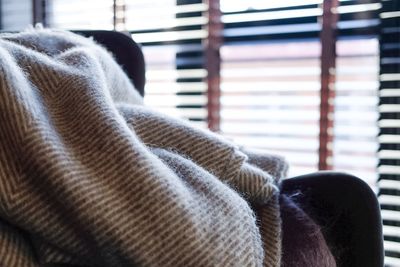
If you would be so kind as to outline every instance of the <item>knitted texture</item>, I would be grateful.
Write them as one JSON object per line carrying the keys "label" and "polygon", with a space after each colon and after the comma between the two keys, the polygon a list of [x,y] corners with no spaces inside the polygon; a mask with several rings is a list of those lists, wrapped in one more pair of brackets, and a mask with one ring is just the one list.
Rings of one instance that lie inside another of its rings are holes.
{"label": "knitted texture", "polygon": [[[266,167],[251,165],[246,154],[229,142],[210,132],[194,128],[184,122],[160,114],[140,105],[142,101],[123,72],[106,51],[92,41],[67,32],[50,30],[39,30],[13,34],[0,34],[0,266],[223,266],[280,266],[280,222],[277,198],[279,191],[272,173],[283,172],[275,169],[285,164],[265,164],[273,167],[270,174]],[[250,205],[262,206],[262,212],[256,216]],[[268,162],[276,162],[276,158],[266,158]]]}

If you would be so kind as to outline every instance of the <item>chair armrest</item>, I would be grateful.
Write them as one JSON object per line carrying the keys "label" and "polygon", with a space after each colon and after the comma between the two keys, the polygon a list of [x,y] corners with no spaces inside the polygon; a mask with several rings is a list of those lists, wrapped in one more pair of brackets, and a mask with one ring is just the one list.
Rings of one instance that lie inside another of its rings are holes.
{"label": "chair armrest", "polygon": [[282,181],[282,192],[288,195],[294,195],[294,201],[303,208],[308,215],[312,218],[321,226],[324,236],[332,250],[338,266],[383,266],[384,251],[383,246],[382,223],[380,213],[380,207],[375,194],[365,182],[356,177],[342,173],[332,172],[320,172],[312,174],[301,176]]}

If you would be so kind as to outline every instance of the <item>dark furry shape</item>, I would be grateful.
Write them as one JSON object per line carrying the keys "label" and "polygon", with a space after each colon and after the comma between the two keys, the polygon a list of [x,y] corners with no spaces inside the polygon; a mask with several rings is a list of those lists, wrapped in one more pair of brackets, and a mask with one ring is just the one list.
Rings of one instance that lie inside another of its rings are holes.
{"label": "dark furry shape", "polygon": [[336,262],[322,234],[321,229],[314,221],[287,196],[281,195],[280,201],[282,224],[282,267],[289,267],[336,267]]}

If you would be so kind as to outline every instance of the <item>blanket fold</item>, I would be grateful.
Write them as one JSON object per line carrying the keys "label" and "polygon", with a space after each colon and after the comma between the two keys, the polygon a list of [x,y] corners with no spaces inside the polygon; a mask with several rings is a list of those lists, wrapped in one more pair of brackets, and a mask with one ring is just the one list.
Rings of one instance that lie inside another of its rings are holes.
{"label": "blanket fold", "polygon": [[[127,77],[107,52],[93,41],[68,32],[52,30],[34,30],[15,34],[0,34],[0,266],[141,266],[280,266],[280,222],[278,200],[279,189],[278,181],[287,169],[283,160],[274,156],[248,153],[218,135],[191,126],[185,122],[166,116],[141,105],[142,101]],[[262,206],[262,212],[254,214],[251,205]]]}

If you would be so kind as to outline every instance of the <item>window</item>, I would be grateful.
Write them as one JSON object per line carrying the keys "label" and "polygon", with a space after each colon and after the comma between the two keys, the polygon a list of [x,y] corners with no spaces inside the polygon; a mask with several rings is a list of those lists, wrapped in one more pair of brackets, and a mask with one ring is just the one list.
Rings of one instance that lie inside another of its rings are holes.
{"label": "window", "polygon": [[98,29],[111,30],[114,28],[113,23],[113,1],[105,0],[87,0],[83,1],[77,0],[53,0],[45,2],[48,4],[47,23],[53,27],[75,30],[78,29]]}
{"label": "window", "polygon": [[2,0],[1,2],[1,17],[0,15],[1,20],[0,24],[2,29],[13,30],[19,30],[23,29],[33,22],[32,13],[32,1],[28,0]]}
{"label": "window", "polygon": [[[221,49],[222,64],[221,131],[244,145],[285,155],[291,164],[291,176],[305,173],[318,169],[320,158],[318,151],[320,143],[319,137],[321,73],[321,46],[320,37],[321,31],[322,1],[282,1],[273,3],[254,1],[221,1],[224,26],[224,44]],[[329,155],[327,161],[327,167],[352,173],[364,178],[374,189],[377,178],[377,122],[378,58],[378,12],[381,3],[355,1],[341,1],[339,7],[334,11],[339,15],[337,48],[335,94],[330,99],[333,111],[329,119],[333,124],[328,130],[332,140],[327,144]]]}
{"label": "window", "polygon": [[318,170],[319,125],[320,85],[321,46],[319,40],[319,33],[321,26],[318,19],[322,14],[321,1],[282,1],[276,2],[260,1],[232,1],[226,0],[221,2],[224,26],[224,44],[221,49],[222,64],[221,105],[221,129],[223,133],[240,143],[251,148],[265,150],[285,156],[290,163],[289,177]]}
{"label": "window", "polygon": [[376,190],[376,182],[378,178],[377,167],[378,163],[377,156],[378,147],[377,136],[379,131],[377,121],[379,115],[377,108],[378,101],[379,77],[379,11],[382,5],[377,1],[341,1],[337,11],[339,13],[336,70],[336,79],[334,109],[334,122],[332,150],[332,165],[334,169],[346,171],[364,179],[370,186]]}
{"label": "window", "polygon": [[134,39],[142,44],[147,66],[146,76],[147,80],[145,103],[153,106],[162,112],[183,118],[191,120],[193,124],[206,128],[208,115],[207,108],[208,101],[207,96],[207,71],[204,67],[205,61],[205,41],[208,36],[206,28],[208,21],[206,14],[207,4],[197,0],[193,1],[183,1],[167,0],[157,1],[158,9],[154,9],[153,3],[144,0],[126,1],[125,13],[126,19],[125,29],[131,32]]}
{"label": "window", "polygon": [[[386,258],[387,266],[400,266],[400,156],[399,152],[400,74],[400,15],[398,0],[342,0],[325,2],[333,5],[324,15],[323,0],[284,1],[235,0],[159,0],[155,2],[147,0],[95,0],[80,1],[44,0],[0,0],[1,28],[7,30],[20,30],[33,22],[42,22],[50,26],[67,29],[116,29],[130,32],[133,38],[142,45],[147,65],[146,103],[168,114],[187,119],[197,126],[218,131],[239,143],[256,149],[265,150],[286,156],[291,166],[290,176],[311,172],[322,168],[346,171],[361,177],[378,193],[383,212]],[[330,21],[328,26],[322,24],[323,19]]]}

